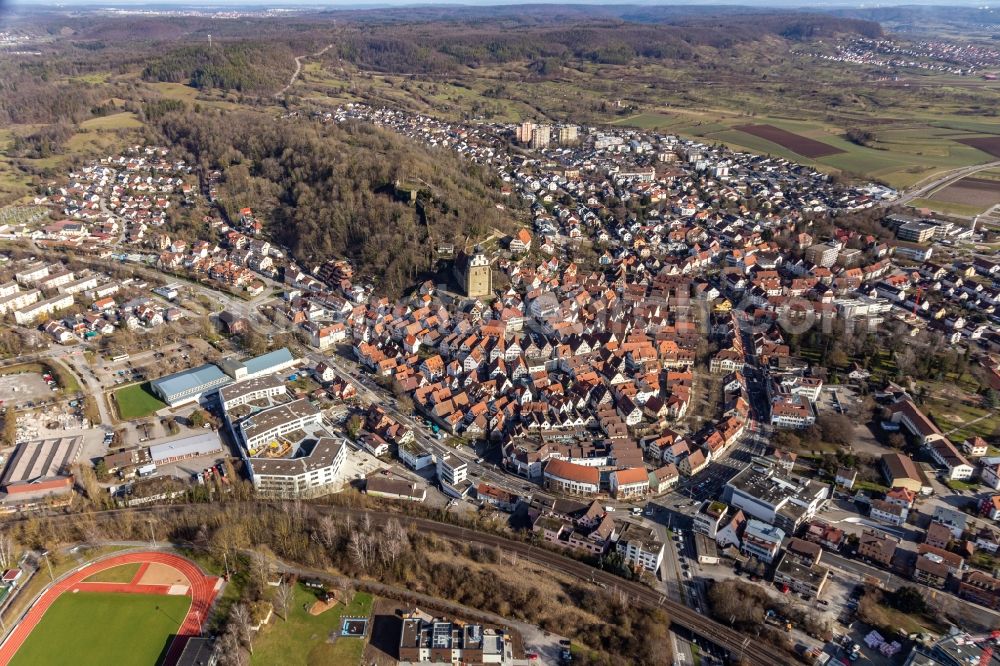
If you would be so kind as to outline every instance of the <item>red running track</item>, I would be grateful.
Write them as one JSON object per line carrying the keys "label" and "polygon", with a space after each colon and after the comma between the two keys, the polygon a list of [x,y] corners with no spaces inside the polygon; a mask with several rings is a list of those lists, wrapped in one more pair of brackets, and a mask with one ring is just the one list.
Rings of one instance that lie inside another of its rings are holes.
{"label": "red running track", "polygon": [[[188,612],[168,650],[164,664],[168,666],[176,663],[189,637],[200,635],[202,625],[205,621],[216,595],[218,578],[204,575],[194,563],[182,557],[168,553],[156,552],[134,552],[111,557],[82,567],[50,586],[27,612],[0,647],[0,666],[6,666],[42,618],[45,612],[60,595],[73,590],[130,593],[167,594],[171,587],[167,585],[140,585],[139,581],[149,564],[157,563],[169,566],[180,572],[188,581],[188,595],[193,601]],[[118,566],[133,563],[144,564],[131,583],[112,583],[84,582],[86,578],[105,570]]]}

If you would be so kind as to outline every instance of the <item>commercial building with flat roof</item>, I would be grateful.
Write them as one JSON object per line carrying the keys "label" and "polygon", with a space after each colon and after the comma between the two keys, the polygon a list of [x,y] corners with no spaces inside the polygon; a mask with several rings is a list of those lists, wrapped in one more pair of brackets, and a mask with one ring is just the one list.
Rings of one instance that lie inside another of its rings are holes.
{"label": "commercial building with flat roof", "polygon": [[204,365],[168,375],[151,381],[149,386],[153,392],[171,407],[198,401],[206,394],[232,382],[232,378],[221,371],[216,365],[209,364]]}
{"label": "commercial building with flat roof", "polygon": [[286,404],[266,409],[250,416],[239,423],[239,431],[248,455],[255,456],[268,445],[275,442],[281,437],[299,429],[322,425],[322,414],[308,399],[299,399]]}
{"label": "commercial building with flat roof", "polygon": [[22,497],[35,497],[69,492],[72,488],[73,478],[70,469],[79,459],[82,449],[83,437],[77,436],[34,441],[18,445],[8,463],[0,480],[0,487],[9,498]]}
{"label": "commercial building with flat roof", "polygon": [[369,495],[391,499],[423,502],[426,497],[426,489],[413,482],[402,479],[392,478],[378,474],[366,478],[365,492]]}
{"label": "commercial building with flat roof", "polygon": [[952,633],[930,646],[916,645],[904,663],[904,666],[1000,666],[1000,651],[995,651],[985,663],[983,659],[983,637],[977,637],[953,627]]}
{"label": "commercial building with flat roof", "polygon": [[220,367],[235,380],[239,381],[276,373],[289,369],[295,366],[298,362],[287,348],[282,348],[242,362],[234,359],[227,359],[221,362]]}
{"label": "commercial building with flat roof", "polygon": [[313,442],[305,442],[293,458],[248,458],[248,470],[258,491],[265,496],[284,498],[309,498],[331,493],[339,489],[339,473],[347,454],[347,446],[344,440],[331,437],[323,437]]}
{"label": "commercial building with flat roof", "polygon": [[224,449],[222,442],[217,432],[213,430],[206,430],[204,432],[149,446],[150,459],[156,465],[171,463],[192,458],[222,453]]}
{"label": "commercial building with flat roof", "polygon": [[219,652],[215,648],[215,639],[196,637],[191,637],[187,639],[183,650],[177,661],[175,666],[215,666],[219,660]]}
{"label": "commercial building with flat roof", "polygon": [[791,590],[798,594],[805,594],[816,598],[821,595],[829,576],[829,569],[816,564],[808,564],[799,560],[786,552],[781,559],[774,573],[774,581],[776,585],[783,586],[787,585]]}
{"label": "commercial building with flat roof", "polygon": [[769,524],[777,526],[790,533],[794,532],[805,522],[813,518],[823,503],[829,496],[829,486],[814,480],[789,475],[778,469],[751,465],[732,478],[724,487],[723,500],[745,512],[749,516]]}
{"label": "commercial building with flat roof", "polygon": [[236,381],[248,380],[275,374],[294,366],[298,362],[286,347],[242,362],[234,359],[226,359],[217,364],[207,364],[160,378],[151,382],[152,390],[171,407],[199,400],[213,391]]}
{"label": "commercial building with flat roof", "polygon": [[653,530],[634,523],[625,523],[616,542],[616,551],[623,556],[626,563],[635,568],[641,568],[655,573],[661,565],[665,549],[663,544],[657,537]]}
{"label": "commercial building with flat roof", "polygon": [[234,407],[258,400],[284,394],[286,390],[284,382],[275,374],[271,374],[260,377],[245,380],[223,387],[219,392],[221,405],[226,412]]}

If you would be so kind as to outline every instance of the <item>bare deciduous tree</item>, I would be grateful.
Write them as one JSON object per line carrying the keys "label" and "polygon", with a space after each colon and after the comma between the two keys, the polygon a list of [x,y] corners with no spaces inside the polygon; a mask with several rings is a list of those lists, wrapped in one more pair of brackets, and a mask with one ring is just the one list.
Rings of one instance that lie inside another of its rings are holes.
{"label": "bare deciduous tree", "polygon": [[365,570],[369,569],[369,555],[368,536],[360,531],[356,531],[351,535],[348,547],[353,561],[360,569]]}
{"label": "bare deciduous tree", "polygon": [[321,516],[318,520],[315,535],[318,541],[324,548],[328,549],[332,548],[335,543],[336,537],[336,526],[333,520],[330,516]]}
{"label": "bare deciduous tree", "polygon": [[242,648],[237,628],[231,623],[219,639],[220,643],[219,646],[220,658],[219,662],[220,666],[245,666],[246,662],[246,658]]}
{"label": "bare deciduous tree", "polygon": [[288,611],[294,597],[294,582],[284,578],[275,591],[274,596],[274,604],[276,609],[283,620],[287,621]]}
{"label": "bare deciduous tree", "polygon": [[254,623],[250,606],[244,603],[238,603],[233,608],[230,615],[230,620],[235,628],[240,642],[245,644],[251,655],[253,654],[252,635]]}
{"label": "bare deciduous tree", "polygon": [[406,532],[396,518],[391,518],[386,524],[384,531],[384,537],[382,543],[382,549],[384,552],[384,557],[390,565],[394,565],[396,561],[408,545],[408,540]]}
{"label": "bare deciduous tree", "polygon": [[15,545],[13,539],[9,533],[0,534],[0,568],[7,569],[13,566]]}

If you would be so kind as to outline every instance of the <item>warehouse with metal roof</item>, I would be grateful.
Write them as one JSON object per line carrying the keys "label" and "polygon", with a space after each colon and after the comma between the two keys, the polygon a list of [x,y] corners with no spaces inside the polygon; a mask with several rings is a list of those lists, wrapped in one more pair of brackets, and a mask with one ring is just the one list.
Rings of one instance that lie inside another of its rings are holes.
{"label": "warehouse with metal roof", "polygon": [[234,380],[222,371],[218,366],[210,364],[200,366],[159,378],[150,382],[150,386],[153,392],[165,402],[172,407],[191,402],[197,401],[205,394],[230,383]]}
{"label": "warehouse with metal roof", "polygon": [[204,432],[149,446],[150,457],[153,463],[158,465],[171,463],[186,459],[223,453],[223,445],[218,433],[213,430],[205,430]]}
{"label": "warehouse with metal roof", "polygon": [[222,369],[229,375],[237,380],[244,380],[284,371],[295,366],[298,362],[287,348],[282,348],[241,362],[234,359],[227,359],[221,362]]}
{"label": "warehouse with metal roof", "polygon": [[42,440],[20,444],[9,461],[0,480],[0,486],[8,497],[26,497],[69,492],[73,482],[71,466],[77,463],[82,451],[83,438],[78,436]]}

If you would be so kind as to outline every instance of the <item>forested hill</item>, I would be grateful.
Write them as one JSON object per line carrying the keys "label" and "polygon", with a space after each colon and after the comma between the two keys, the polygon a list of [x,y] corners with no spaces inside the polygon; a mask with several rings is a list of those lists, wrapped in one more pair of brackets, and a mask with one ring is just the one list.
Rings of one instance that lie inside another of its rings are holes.
{"label": "forested hill", "polygon": [[143,79],[150,81],[183,83],[198,88],[210,88],[229,89],[247,93],[264,94],[276,92],[287,83],[294,70],[294,55],[288,46],[280,42],[224,42],[211,46],[206,43],[181,47],[153,60],[147,64],[142,73]]}
{"label": "forested hill", "polygon": [[[419,275],[431,268],[435,243],[444,240],[461,245],[466,238],[480,239],[489,234],[490,227],[511,228],[510,220],[496,208],[500,187],[491,174],[444,149],[430,149],[398,135],[365,124],[323,125],[304,119],[279,120],[250,110],[224,113],[210,112],[166,115],[160,126],[169,141],[190,153],[190,158],[207,168],[221,168],[225,177],[218,194],[231,218],[247,205],[266,221],[266,231],[307,267],[328,259],[346,257],[355,261],[361,272],[380,279],[383,291],[397,292],[412,284]],[[419,188],[420,205],[410,205],[396,196],[393,185],[398,181]]]}
{"label": "forested hill", "polygon": [[146,80],[175,82],[259,94],[280,90],[294,69],[293,50],[300,54],[314,50],[312,46],[332,42],[335,46],[326,56],[332,62],[344,61],[365,69],[402,73],[449,74],[464,68],[549,58],[586,60],[606,64],[628,64],[637,59],[690,59],[701,46],[723,49],[767,38],[798,40],[829,38],[843,33],[878,38],[882,33],[879,23],[814,13],[736,8],[723,12],[716,8],[563,5],[485,7],[416,7],[403,12],[394,9],[341,11],[311,15],[308,31],[301,22],[271,26],[266,22],[245,26],[272,35],[267,39],[247,39],[246,33],[238,33],[239,39],[220,40],[211,49],[199,31],[196,43],[171,49],[148,63],[142,74]]}
{"label": "forested hill", "polygon": [[[882,33],[879,24],[868,21],[797,12],[753,12],[737,10],[728,14],[695,13],[675,15],[672,8],[594,8],[590,19],[558,21],[538,15],[537,8],[525,8],[520,17],[507,17],[507,8],[493,7],[497,14],[474,20],[475,8],[458,9],[453,17],[435,20],[437,9],[415,9],[416,24],[363,25],[380,14],[376,12],[354,14],[327,58],[341,59],[363,68],[402,73],[445,73],[463,68],[548,58],[585,60],[607,64],[628,64],[639,58],[665,60],[693,58],[698,47],[724,49],[774,36],[792,41],[830,37],[844,33],[878,38]],[[571,11],[571,16],[588,13],[581,6],[555,7],[549,14]]]}

